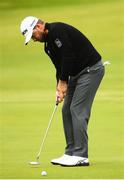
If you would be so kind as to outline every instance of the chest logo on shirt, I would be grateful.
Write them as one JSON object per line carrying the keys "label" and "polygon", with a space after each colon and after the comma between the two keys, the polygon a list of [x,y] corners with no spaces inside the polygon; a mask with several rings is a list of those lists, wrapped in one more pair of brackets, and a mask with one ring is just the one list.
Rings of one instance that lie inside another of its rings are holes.
{"label": "chest logo on shirt", "polygon": [[55,38],[55,43],[59,49],[62,45],[62,42],[57,38],[56,40]]}

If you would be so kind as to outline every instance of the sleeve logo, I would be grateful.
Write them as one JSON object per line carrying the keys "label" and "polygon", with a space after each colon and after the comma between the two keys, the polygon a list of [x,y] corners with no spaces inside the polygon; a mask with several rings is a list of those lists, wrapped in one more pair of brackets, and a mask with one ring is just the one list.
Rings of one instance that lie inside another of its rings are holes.
{"label": "sleeve logo", "polygon": [[62,45],[62,42],[57,38],[55,41],[55,43],[59,49]]}

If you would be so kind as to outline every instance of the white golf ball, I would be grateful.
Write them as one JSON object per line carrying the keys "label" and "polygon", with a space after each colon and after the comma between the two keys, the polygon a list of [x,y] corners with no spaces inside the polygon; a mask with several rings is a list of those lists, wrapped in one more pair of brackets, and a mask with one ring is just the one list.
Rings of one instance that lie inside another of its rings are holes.
{"label": "white golf ball", "polygon": [[46,171],[42,171],[41,174],[42,176],[46,176],[47,174],[47,172]]}

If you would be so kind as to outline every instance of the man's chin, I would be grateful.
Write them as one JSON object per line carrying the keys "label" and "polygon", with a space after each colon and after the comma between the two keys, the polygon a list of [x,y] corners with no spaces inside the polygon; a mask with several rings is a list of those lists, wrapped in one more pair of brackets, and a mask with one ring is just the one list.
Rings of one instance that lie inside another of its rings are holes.
{"label": "man's chin", "polygon": [[42,37],[40,40],[41,44],[43,42],[45,42],[45,37]]}

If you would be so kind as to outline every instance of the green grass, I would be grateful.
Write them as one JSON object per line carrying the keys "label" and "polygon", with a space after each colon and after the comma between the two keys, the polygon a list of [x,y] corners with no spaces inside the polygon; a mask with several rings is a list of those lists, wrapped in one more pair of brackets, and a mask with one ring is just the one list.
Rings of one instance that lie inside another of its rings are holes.
{"label": "green grass", "polygon": [[[123,26],[124,18],[123,13],[124,2],[120,0],[96,1],[89,0],[65,1],[31,1],[27,6],[29,1],[1,0],[0,5],[1,10],[0,13],[0,178],[3,179],[65,179],[124,179],[124,174],[123,170],[124,164],[124,145],[123,141],[124,137],[124,124],[123,120],[124,94],[123,92],[124,88],[123,82],[124,78],[123,72],[124,58],[123,52],[124,48],[123,42],[124,38],[123,34],[124,30]],[[36,155],[39,150],[41,140],[43,136],[54,107],[55,93],[55,70],[49,59],[43,51],[43,45],[30,42],[29,46],[24,47],[24,40],[19,31],[20,22],[26,15],[34,15],[41,18],[46,21],[62,21],[74,25],[87,35],[92,42],[102,55],[104,60],[109,60],[112,64],[106,68],[106,74],[97,95],[94,103],[89,126],[89,157],[91,164],[89,167],[65,168],[58,166],[53,166],[49,163],[51,159],[60,155],[64,152],[65,141],[62,127],[61,112],[62,105],[60,105],[53,122],[41,156],[42,165],[38,168],[31,168],[27,163],[31,160],[35,160]],[[45,178],[40,175],[42,170],[46,170],[48,174]]]}
{"label": "green grass", "polygon": [[[31,9],[35,7],[43,7],[41,8],[46,7],[44,8],[59,6],[73,5],[78,4],[89,4],[94,3],[92,4],[100,2],[99,0],[75,0],[77,1],[71,0],[58,0],[60,1],[56,0],[49,0],[43,1],[45,0],[40,0],[30,1],[30,2],[27,0],[28,1],[23,0],[17,1],[19,0],[1,0],[0,7],[2,10],[6,10],[11,8],[12,9],[17,9],[24,8],[22,9],[26,8],[25,9],[31,8]],[[112,2],[117,0],[104,0],[105,3],[112,1]]]}

